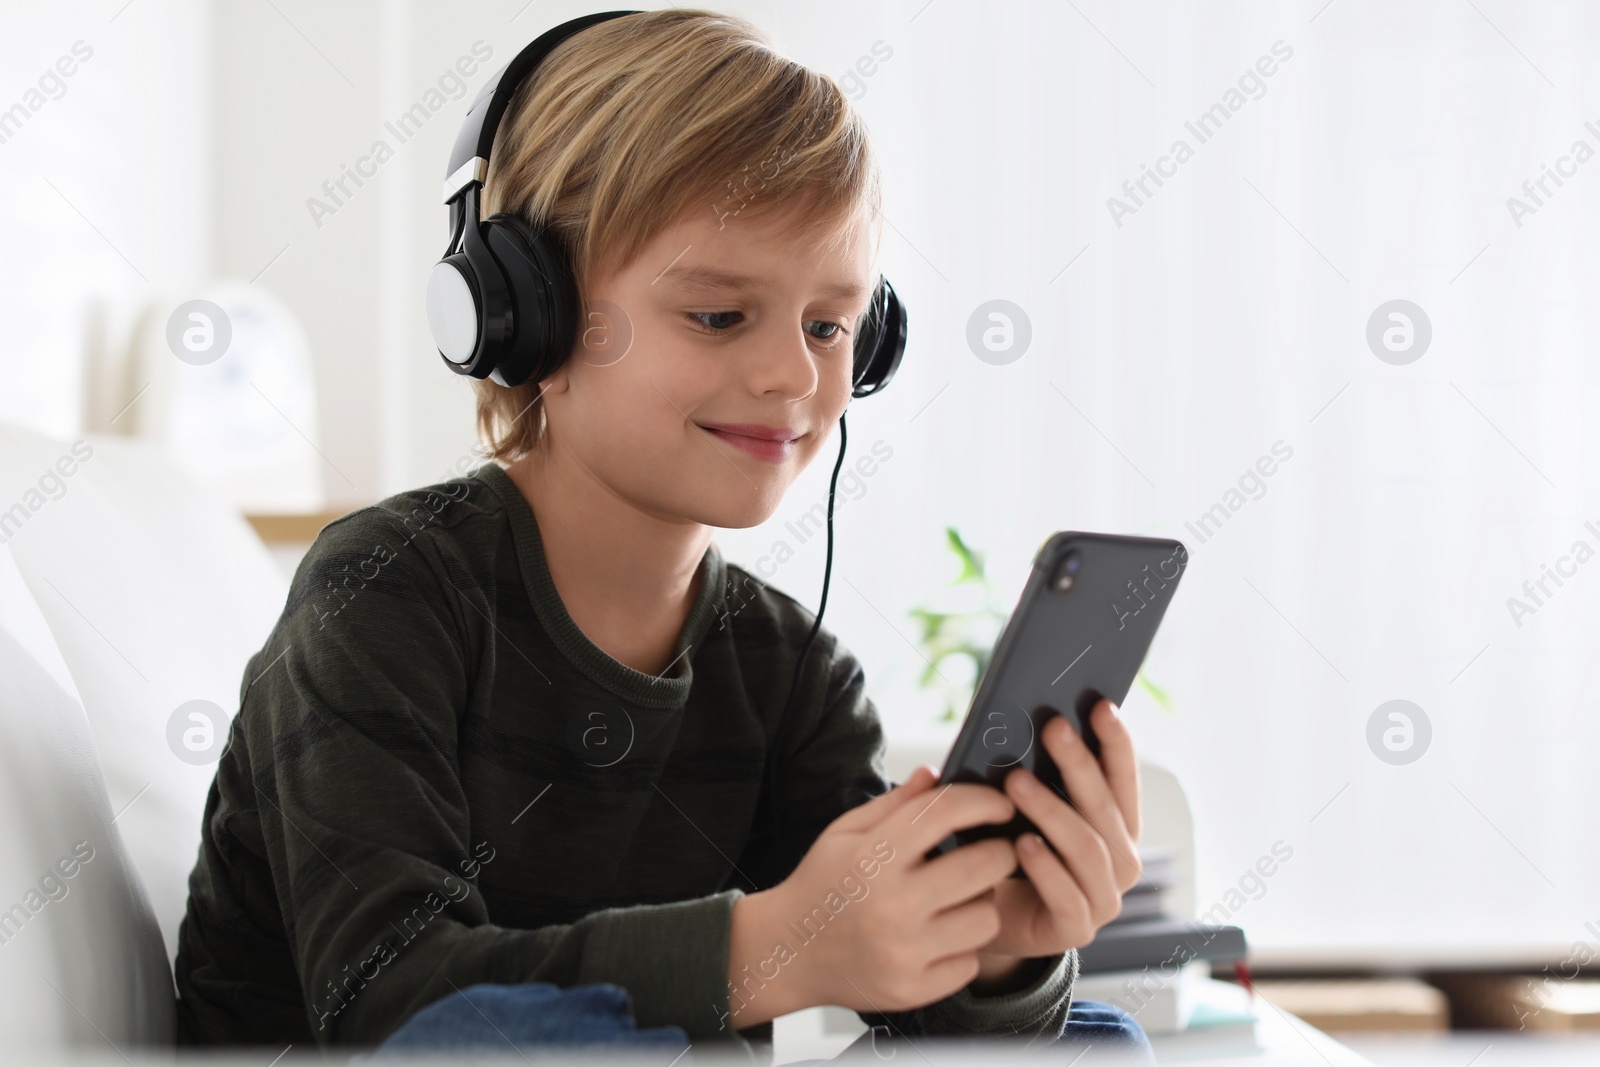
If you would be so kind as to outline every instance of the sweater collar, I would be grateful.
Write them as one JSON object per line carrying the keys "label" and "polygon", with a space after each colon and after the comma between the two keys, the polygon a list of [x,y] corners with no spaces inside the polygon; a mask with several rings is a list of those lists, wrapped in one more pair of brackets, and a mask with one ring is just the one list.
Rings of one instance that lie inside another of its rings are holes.
{"label": "sweater collar", "polygon": [[685,706],[693,677],[693,658],[716,616],[719,595],[726,581],[725,563],[714,542],[709,545],[699,567],[699,590],[672,651],[674,658],[665,675],[649,675],[627,666],[593,643],[573,621],[550,576],[535,514],[519,488],[502,467],[491,460],[473,473],[501,498],[509,518],[515,548],[527,593],[540,623],[562,654],[581,672],[617,696],[639,707],[676,710]]}

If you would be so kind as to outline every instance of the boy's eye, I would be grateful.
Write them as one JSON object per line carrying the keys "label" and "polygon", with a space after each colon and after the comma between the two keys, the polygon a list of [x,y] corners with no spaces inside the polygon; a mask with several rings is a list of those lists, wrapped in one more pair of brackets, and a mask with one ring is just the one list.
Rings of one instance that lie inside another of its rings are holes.
{"label": "boy's eye", "polygon": [[841,324],[828,320],[817,320],[809,325],[821,326],[829,328],[828,332],[820,335],[814,334],[818,339],[832,344],[841,341],[846,331]]}
{"label": "boy's eye", "polygon": [[727,320],[731,317],[741,315],[739,311],[718,311],[714,312],[692,312],[687,314],[689,318],[709,332],[722,332],[731,327],[734,323]]}
{"label": "boy's eye", "polygon": [[[735,319],[743,316],[740,311],[728,311],[698,312],[685,313],[690,320],[705,332],[716,334],[725,333],[736,324]],[[849,331],[839,323],[829,320],[815,320],[807,324],[808,331],[813,337],[829,346],[839,343]],[[811,327],[823,327],[825,332],[811,332]]]}

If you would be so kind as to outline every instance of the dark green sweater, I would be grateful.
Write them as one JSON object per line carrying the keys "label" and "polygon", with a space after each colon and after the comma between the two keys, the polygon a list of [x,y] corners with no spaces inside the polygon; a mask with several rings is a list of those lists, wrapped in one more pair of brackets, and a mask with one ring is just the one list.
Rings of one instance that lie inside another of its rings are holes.
{"label": "dark green sweater", "polygon": [[[176,965],[181,1044],[375,1045],[420,1007],[477,982],[616,983],[629,991],[639,1026],[679,1025],[694,1039],[769,1059],[771,1023],[739,1030],[727,981],[730,911],[736,897],[780,882],[834,817],[893,786],[882,775],[883,734],[858,661],[824,628],[817,635],[782,737],[783,851],[773,845],[763,771],[768,742],[814,613],[709,548],[701,564],[700,587],[666,673],[653,677],[625,666],[584,637],[552,585],[533,511],[509,476],[492,462],[467,477],[401,493],[329,524],[298,566],[284,610],[241,681],[241,702],[209,794]],[[1025,990],[988,998],[960,992],[915,1011],[861,1017],[911,1035],[991,1033],[1051,1037],[1064,1027],[1078,957],[1069,951]]]}

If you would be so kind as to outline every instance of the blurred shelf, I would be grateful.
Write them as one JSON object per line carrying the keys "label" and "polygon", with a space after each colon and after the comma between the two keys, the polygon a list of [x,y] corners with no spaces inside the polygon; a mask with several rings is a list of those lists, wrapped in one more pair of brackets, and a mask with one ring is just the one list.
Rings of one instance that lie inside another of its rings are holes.
{"label": "blurred shelf", "polygon": [[1388,1031],[1442,1031],[1450,1029],[1449,1001],[1443,992],[1416,978],[1368,978],[1364,979],[1306,979],[1256,980],[1255,992],[1325,1033]]}
{"label": "blurred shelf", "polygon": [[1302,971],[1308,978],[1346,969],[1357,972],[1390,972],[1403,976],[1427,968],[1474,970],[1497,968],[1539,968],[1570,955],[1571,943],[1526,941],[1510,942],[1463,938],[1454,942],[1362,942],[1351,939],[1340,943],[1267,943],[1252,941],[1250,959],[1253,971],[1287,977]]}
{"label": "blurred shelf", "polygon": [[1571,977],[1564,972],[1572,964],[1571,957],[1552,972],[1547,968],[1538,974],[1457,973],[1430,975],[1429,979],[1450,997],[1453,1025],[1458,1029],[1485,1029],[1600,1033],[1600,977],[1580,975],[1575,965]]}
{"label": "blurred shelf", "polygon": [[326,525],[358,509],[363,505],[346,505],[309,513],[246,513],[244,517],[266,544],[300,544],[313,542]]}

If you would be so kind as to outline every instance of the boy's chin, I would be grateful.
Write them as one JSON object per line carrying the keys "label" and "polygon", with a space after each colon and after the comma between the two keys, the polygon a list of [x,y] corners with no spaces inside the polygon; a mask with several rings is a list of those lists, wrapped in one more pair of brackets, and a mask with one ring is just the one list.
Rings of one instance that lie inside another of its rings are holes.
{"label": "boy's chin", "polygon": [[758,526],[770,519],[776,510],[779,497],[771,502],[733,501],[702,501],[697,509],[699,521],[706,525],[726,529],[745,529]]}
{"label": "boy's chin", "polygon": [[702,518],[701,522],[709,526],[717,526],[718,530],[749,530],[754,526],[759,526],[773,516],[773,510],[728,509],[715,512],[715,518]]}

